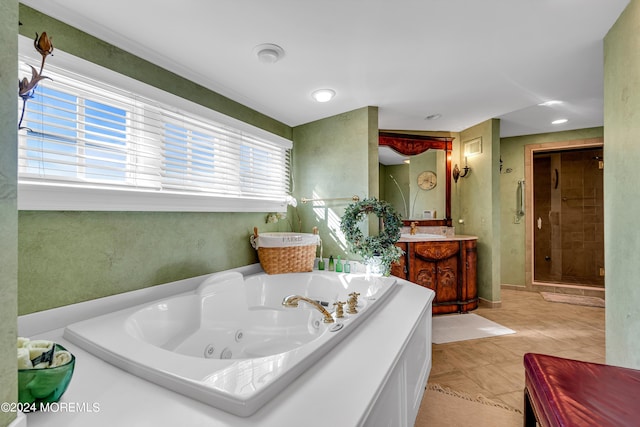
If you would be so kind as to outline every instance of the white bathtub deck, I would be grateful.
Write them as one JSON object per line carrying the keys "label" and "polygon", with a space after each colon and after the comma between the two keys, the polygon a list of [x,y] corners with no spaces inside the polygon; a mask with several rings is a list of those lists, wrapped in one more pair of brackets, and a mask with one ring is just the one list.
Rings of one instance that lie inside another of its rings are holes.
{"label": "white bathtub deck", "polygon": [[[359,426],[372,409],[372,405],[397,362],[398,355],[405,347],[420,318],[428,311],[428,318],[434,293],[408,282],[399,281],[397,291],[386,304],[341,343],[270,402],[248,418],[237,417],[134,376],[103,361],[63,339],[60,319],[77,319],[82,317],[81,313],[94,311],[81,304],[38,314],[21,320],[19,324],[20,335],[51,339],[61,343],[76,355],[76,373],[56,412],[27,414],[28,427],[144,425],[167,426],[179,425],[223,427],[303,426],[308,427],[332,425]],[[137,301],[147,298],[149,302],[159,297],[146,289]],[[111,303],[110,309],[132,303],[118,295],[119,304]],[[35,334],[42,325],[55,325],[57,329]],[[182,291],[192,285],[187,281],[181,285]],[[159,288],[157,292],[168,292]],[[110,303],[102,300],[101,305]]]}

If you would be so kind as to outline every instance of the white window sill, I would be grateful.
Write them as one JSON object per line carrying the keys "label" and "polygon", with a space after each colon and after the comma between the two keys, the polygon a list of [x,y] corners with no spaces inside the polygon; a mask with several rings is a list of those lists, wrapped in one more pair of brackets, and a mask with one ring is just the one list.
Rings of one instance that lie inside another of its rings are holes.
{"label": "white window sill", "polygon": [[284,200],[260,200],[237,197],[219,197],[203,194],[204,195],[147,191],[121,190],[114,189],[75,187],[19,182],[18,189],[18,210],[80,211],[141,211],[164,212],[286,212],[288,203]]}

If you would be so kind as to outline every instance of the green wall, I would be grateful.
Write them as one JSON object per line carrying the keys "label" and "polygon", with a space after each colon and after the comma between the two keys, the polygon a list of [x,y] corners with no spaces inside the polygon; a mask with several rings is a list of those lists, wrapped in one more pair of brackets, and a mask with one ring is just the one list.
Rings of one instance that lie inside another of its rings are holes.
{"label": "green wall", "polygon": [[[410,214],[411,205],[410,192],[410,170],[408,165],[404,164],[400,165],[380,165],[379,174],[380,172],[380,199],[387,201],[393,206],[403,219],[408,219]],[[391,174],[398,183],[397,187],[395,183],[390,177]],[[397,190],[399,185],[400,190]]]}
{"label": "green wall", "polygon": [[[421,154],[412,157],[409,166],[409,177],[410,189],[408,198],[410,199],[409,215],[413,219],[421,219],[424,210],[435,210],[437,219],[441,219],[445,218],[446,214],[445,206],[446,202],[446,186],[445,182],[446,166],[445,151],[441,150],[429,150]],[[425,171],[432,171],[436,173],[437,179],[437,186],[430,190],[424,190],[419,187],[417,181],[418,176]]]}
{"label": "green wall", "polygon": [[[500,253],[501,259],[501,284],[526,287],[525,272],[525,235],[526,217],[521,217],[519,223],[514,222],[516,208],[518,181],[525,178],[525,145],[538,144],[596,138],[603,136],[603,127],[598,127],[569,131],[530,135],[516,137],[502,138],[500,142],[500,155],[503,161],[503,170],[500,176],[500,195],[501,249]],[[507,174],[507,169],[513,170]]]}
{"label": "green wall", "polygon": [[[248,238],[255,225],[263,231],[276,231],[282,224],[265,224],[266,213],[235,213],[63,212],[25,211],[19,213],[18,259],[19,271],[18,314],[24,314],[137,289],[184,278],[232,268],[257,262],[255,251],[249,245]],[[291,138],[292,129],[285,125],[82,32],[20,4],[21,34],[30,37],[45,30],[54,40],[56,48],[96,63],[287,138]],[[15,99],[12,94],[9,106],[15,116]],[[14,39],[17,30],[9,28]],[[12,120],[12,116],[3,115],[3,119]],[[14,66],[16,61],[14,52],[11,56]],[[48,62],[55,62],[55,52]]]}
{"label": "green wall", "polygon": [[464,165],[464,143],[479,137],[482,137],[482,153],[468,159],[468,165],[471,169],[471,173],[463,178],[459,178],[458,183],[454,185],[459,204],[459,217],[464,220],[464,225],[456,224],[455,217],[456,233],[474,235],[478,237],[478,294],[480,298],[492,302],[500,302],[500,220],[499,143],[499,120],[492,119],[465,130],[461,132],[459,145],[456,151],[453,163]]}
{"label": "green wall", "polygon": [[[0,252],[2,256],[0,263],[0,402],[15,402],[17,398],[16,344],[17,326],[16,308],[17,304],[17,249],[18,245],[17,234],[17,224],[18,220],[16,183],[17,179],[17,128],[18,116],[16,108],[17,102],[17,46],[18,2],[13,0],[2,0],[0,4],[0,40],[2,44],[0,51],[0,225]],[[0,411],[0,426],[7,426],[15,417],[15,413]]]}
{"label": "green wall", "polygon": [[638,307],[640,300],[640,264],[637,259],[640,249],[640,234],[638,227],[640,170],[637,166],[640,153],[640,0],[632,0],[605,38],[604,45],[605,60],[604,145],[605,228],[606,310],[606,363],[640,369],[640,311]]}
{"label": "green wall", "polygon": [[[293,152],[294,177],[295,183],[294,195],[299,201],[301,197],[309,198],[349,198],[354,195],[364,198],[371,196],[378,196],[377,127],[377,107],[366,107],[313,122],[293,128],[294,147]],[[346,247],[339,228],[340,218],[350,201],[325,201],[324,206],[318,206],[313,203],[299,204],[296,209],[302,220],[302,231],[309,232],[314,226],[318,226],[323,243],[323,257],[336,256],[346,257]],[[375,157],[375,168],[369,167],[372,150]],[[375,149],[371,150],[372,135],[375,142]],[[353,254],[348,254],[349,259],[357,259]]]}
{"label": "green wall", "polygon": [[218,213],[132,212],[48,212],[21,211],[19,222],[19,238],[20,246],[18,312],[23,314],[124,292],[149,286],[250,264],[257,262],[255,251],[249,244],[249,237],[255,225],[263,231],[275,231],[274,224],[265,224],[265,214],[247,213],[222,214]]}

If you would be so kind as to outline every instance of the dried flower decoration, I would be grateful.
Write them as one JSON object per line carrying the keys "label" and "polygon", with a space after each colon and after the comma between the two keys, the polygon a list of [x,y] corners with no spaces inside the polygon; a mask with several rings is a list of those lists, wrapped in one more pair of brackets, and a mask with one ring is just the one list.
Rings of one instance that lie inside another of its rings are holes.
{"label": "dried flower decoration", "polygon": [[39,71],[30,65],[32,71],[31,80],[27,79],[26,77],[19,81],[19,95],[23,102],[23,106],[21,116],[18,125],[19,130],[24,128],[21,126],[26,108],[26,100],[33,98],[35,89],[41,80],[50,78],[42,75],[46,59],[48,55],[51,55],[54,49],[52,38],[48,37],[47,33],[44,32],[40,35],[36,34],[34,41],[34,48],[39,52],[42,57],[41,65]]}
{"label": "dried flower decoration", "polygon": [[48,37],[46,32],[43,32],[40,37],[36,32],[36,37],[34,41],[34,46],[38,52],[42,55],[43,59],[43,64],[41,70],[44,65],[44,61],[45,57],[52,53],[54,48],[53,46],[52,39]]}

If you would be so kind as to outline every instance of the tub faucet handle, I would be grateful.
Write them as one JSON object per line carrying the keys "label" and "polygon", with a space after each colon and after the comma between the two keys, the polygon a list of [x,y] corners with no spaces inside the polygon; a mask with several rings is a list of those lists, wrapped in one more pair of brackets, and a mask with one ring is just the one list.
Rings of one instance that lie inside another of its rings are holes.
{"label": "tub faucet handle", "polygon": [[358,297],[361,293],[353,292],[349,294],[349,298],[347,302],[348,306],[348,308],[347,312],[350,314],[354,314],[358,313],[358,312],[356,308],[358,301]]}
{"label": "tub faucet handle", "polygon": [[416,234],[418,222],[413,221],[413,222],[410,223],[410,235],[414,235]]}
{"label": "tub faucet handle", "polygon": [[356,303],[354,300],[350,299],[347,301],[348,307],[347,312],[350,314],[357,314],[358,312],[356,307]]}
{"label": "tub faucet handle", "polygon": [[336,301],[334,304],[335,307],[336,305],[335,313],[335,317],[338,318],[343,318],[344,316],[344,310],[343,308],[346,303],[347,302],[340,301]]}

